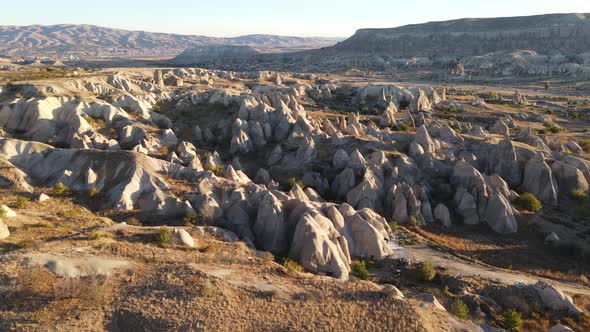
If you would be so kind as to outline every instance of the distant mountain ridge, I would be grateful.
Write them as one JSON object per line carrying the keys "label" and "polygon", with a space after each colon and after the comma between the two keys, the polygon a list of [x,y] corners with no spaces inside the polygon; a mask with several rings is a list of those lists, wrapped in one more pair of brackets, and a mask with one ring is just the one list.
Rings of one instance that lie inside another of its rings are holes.
{"label": "distant mountain ridge", "polygon": [[60,25],[2,26],[0,26],[0,53],[12,56],[66,56],[70,55],[85,56],[168,56],[175,55],[188,48],[199,46],[220,45],[250,46],[262,52],[296,51],[331,46],[340,40],[336,38],[282,36],[258,34],[227,38],[211,37],[199,35],[186,35],[125,30],[89,25],[80,25],[62,24]]}

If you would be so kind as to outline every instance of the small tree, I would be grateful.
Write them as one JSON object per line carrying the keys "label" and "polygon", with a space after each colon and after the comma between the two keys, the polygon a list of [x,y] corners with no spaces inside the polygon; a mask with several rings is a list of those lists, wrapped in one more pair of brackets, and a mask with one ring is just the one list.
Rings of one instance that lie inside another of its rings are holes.
{"label": "small tree", "polygon": [[546,91],[550,90],[551,86],[550,82],[548,81],[546,81],[545,84],[545,90],[548,90]]}
{"label": "small tree", "polygon": [[464,320],[467,319],[469,312],[467,305],[459,298],[456,298],[453,304],[452,303],[451,309],[454,315],[460,319]]}
{"label": "small tree", "polygon": [[416,275],[419,280],[428,281],[432,281],[436,275],[436,272],[432,266],[432,263],[429,261],[425,261],[421,263],[416,272]]}
{"label": "small tree", "polygon": [[514,309],[510,309],[506,311],[505,311],[502,316],[502,324],[504,328],[510,331],[518,331],[522,325],[523,324],[521,314]]}

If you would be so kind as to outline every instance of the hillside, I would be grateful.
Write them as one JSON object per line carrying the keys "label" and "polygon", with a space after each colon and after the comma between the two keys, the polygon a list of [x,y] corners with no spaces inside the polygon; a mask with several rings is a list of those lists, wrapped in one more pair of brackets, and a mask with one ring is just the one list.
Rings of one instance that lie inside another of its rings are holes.
{"label": "hillside", "polygon": [[421,56],[460,55],[466,56],[486,54],[490,52],[509,51],[528,49],[541,53],[554,52],[573,52],[577,53],[590,51],[590,14],[553,14],[521,17],[485,18],[469,18],[447,21],[409,25],[396,28],[384,29],[360,29],[353,36],[330,49],[330,51],[345,52],[386,52],[399,57]]}
{"label": "hillside", "polygon": [[220,38],[195,35],[184,35],[123,30],[89,25],[55,25],[49,26],[34,25],[30,26],[0,26],[0,54],[24,56],[42,56],[53,55],[68,56],[72,54],[80,56],[164,56],[175,55],[190,47],[212,45],[237,45],[250,46],[264,52],[291,51],[322,47],[333,45],[338,39],[307,37],[298,37],[267,35],[250,35],[228,38]]}

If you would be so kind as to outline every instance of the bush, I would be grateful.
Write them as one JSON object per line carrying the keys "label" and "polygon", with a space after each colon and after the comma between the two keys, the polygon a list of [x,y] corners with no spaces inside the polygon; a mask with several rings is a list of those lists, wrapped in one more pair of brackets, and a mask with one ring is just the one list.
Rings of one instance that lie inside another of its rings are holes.
{"label": "bush", "polygon": [[451,307],[451,310],[454,315],[460,319],[464,320],[467,319],[469,312],[467,305],[459,298],[456,298],[454,302]]}
{"label": "bush", "polygon": [[170,243],[172,232],[169,228],[161,227],[158,233],[155,237],[154,240],[155,243],[162,245]]}
{"label": "bush", "polygon": [[420,223],[418,219],[415,215],[411,215],[408,220],[409,225],[412,227],[419,227],[420,225]]}
{"label": "bush", "polygon": [[545,84],[545,90],[550,90],[551,86],[551,83],[548,81],[546,81]]}
{"label": "bush", "polygon": [[585,140],[581,140],[579,145],[580,145],[585,152],[590,152],[590,139],[583,139]]}
{"label": "bush", "polygon": [[16,202],[15,204],[15,208],[20,209],[25,209],[29,201],[29,199],[23,196],[17,196]]}
{"label": "bush", "polygon": [[92,241],[93,240],[112,239],[112,235],[108,233],[102,233],[96,230],[94,230],[90,233],[89,237]]}
{"label": "bush", "polygon": [[205,171],[210,171],[216,175],[220,175],[222,172],[222,166],[220,165],[215,165],[211,163],[205,163],[204,167],[203,167]]}
{"label": "bush", "polygon": [[294,177],[290,177],[288,180],[288,184],[291,189],[295,184],[298,184],[303,190],[306,187],[304,182],[300,179],[298,179]]}
{"label": "bush", "polygon": [[262,256],[262,258],[265,263],[269,263],[274,261],[275,257],[274,256],[271,252],[265,252]]}
{"label": "bush", "polygon": [[484,100],[487,102],[496,102],[501,100],[501,97],[499,93],[494,91],[491,91],[493,92],[489,92],[485,97],[484,95]]}
{"label": "bush", "polygon": [[522,325],[523,324],[521,315],[517,311],[513,309],[508,309],[510,310],[505,311],[502,316],[502,326],[509,331],[518,331]]}
{"label": "bush", "polygon": [[535,213],[539,212],[542,208],[541,202],[532,194],[530,193],[525,193],[521,195],[520,195],[516,198],[514,202],[519,208]]}
{"label": "bush", "polygon": [[195,225],[197,222],[197,216],[194,211],[190,211],[183,217],[183,221],[185,225]]}
{"label": "bush", "polygon": [[585,193],[580,189],[575,189],[570,193],[570,197],[574,200],[575,200],[581,203],[585,201],[587,198],[588,197],[586,193]]}
{"label": "bush", "polygon": [[285,267],[287,271],[287,274],[291,276],[295,276],[299,273],[303,271],[303,269],[301,265],[296,261],[292,259],[288,258],[286,258],[283,262],[283,267]]}
{"label": "bush", "polygon": [[98,189],[96,188],[91,188],[88,192],[88,196],[91,198],[95,197],[98,193]]}
{"label": "bush", "polygon": [[368,280],[370,275],[366,267],[366,265],[364,261],[362,262],[356,262],[352,264],[351,271],[351,275],[359,279],[364,280]]}
{"label": "bush", "polygon": [[203,283],[199,291],[199,295],[203,297],[206,297],[210,295],[214,292],[215,288],[213,284],[209,278],[207,278]]}
{"label": "bush", "polygon": [[559,127],[559,126],[551,121],[545,121],[543,125],[549,131],[552,133],[558,133],[564,130],[564,128]]}
{"label": "bush", "polygon": [[416,272],[416,277],[420,280],[427,281],[431,281],[435,278],[436,274],[436,272],[432,266],[432,263],[429,261],[423,261],[419,267]]}
{"label": "bush", "polygon": [[399,227],[398,223],[396,222],[398,221],[393,220],[387,224],[390,226],[390,227],[392,231],[394,231],[398,229]]}
{"label": "bush", "polygon": [[5,219],[6,219],[6,215],[7,213],[5,209],[1,208],[0,209],[0,220]]}
{"label": "bush", "polygon": [[398,131],[407,132],[409,129],[410,128],[408,124],[403,122],[400,123],[394,127],[394,130]]}
{"label": "bush", "polygon": [[52,190],[52,194],[57,195],[61,195],[65,193],[68,188],[63,184],[61,183],[57,183],[57,184],[53,186]]}

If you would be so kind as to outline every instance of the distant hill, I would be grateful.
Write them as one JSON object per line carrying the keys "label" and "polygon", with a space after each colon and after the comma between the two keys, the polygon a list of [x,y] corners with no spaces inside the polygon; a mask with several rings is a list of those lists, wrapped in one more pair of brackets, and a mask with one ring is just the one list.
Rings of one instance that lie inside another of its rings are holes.
{"label": "distant hill", "polygon": [[64,25],[45,26],[41,25],[23,26],[0,26],[0,54],[15,56],[49,56],[53,55],[64,56],[72,55],[83,56],[171,56],[176,55],[188,48],[199,46],[220,45],[249,46],[263,53],[274,52],[297,51],[330,46],[336,43],[340,39],[315,37],[300,37],[265,35],[250,35],[228,38],[221,38],[193,35],[184,35],[123,30],[89,25]]}
{"label": "distant hill", "polygon": [[455,20],[408,25],[396,28],[378,29],[360,29],[353,36],[330,48],[329,52],[342,53],[381,53],[396,57],[435,56],[470,56],[503,51],[531,50],[540,53],[580,53],[590,51],[590,14],[551,14],[531,16],[492,18],[468,18]]}

